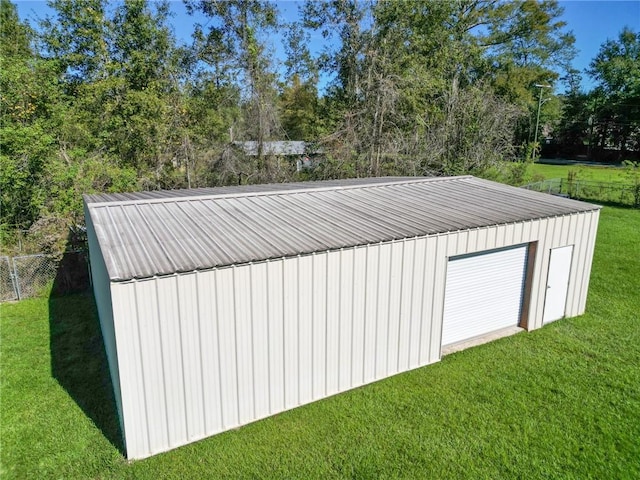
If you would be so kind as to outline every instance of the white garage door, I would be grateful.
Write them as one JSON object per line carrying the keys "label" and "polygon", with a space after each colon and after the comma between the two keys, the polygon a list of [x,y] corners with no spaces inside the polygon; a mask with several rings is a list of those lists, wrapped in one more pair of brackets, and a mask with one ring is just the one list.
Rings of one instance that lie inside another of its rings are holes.
{"label": "white garage door", "polygon": [[526,271],[527,255],[527,245],[507,249],[503,249],[477,254],[455,257],[449,260],[446,280],[444,314],[442,338],[442,345],[448,345],[504,328],[518,325],[520,321]]}

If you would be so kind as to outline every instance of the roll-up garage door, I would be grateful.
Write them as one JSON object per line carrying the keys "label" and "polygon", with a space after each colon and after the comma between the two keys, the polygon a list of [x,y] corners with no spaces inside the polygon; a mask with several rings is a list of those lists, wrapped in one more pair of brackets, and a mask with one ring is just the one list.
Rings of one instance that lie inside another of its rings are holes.
{"label": "roll-up garage door", "polygon": [[520,322],[526,274],[527,254],[527,245],[504,249],[494,250],[482,253],[451,258],[448,263],[445,293],[442,345],[448,345],[511,326],[517,326]]}

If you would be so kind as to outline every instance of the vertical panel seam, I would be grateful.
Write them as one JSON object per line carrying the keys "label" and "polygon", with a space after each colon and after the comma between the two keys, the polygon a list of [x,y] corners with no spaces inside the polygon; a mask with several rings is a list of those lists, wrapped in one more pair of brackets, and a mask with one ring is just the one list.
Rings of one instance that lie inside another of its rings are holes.
{"label": "vertical panel seam", "polygon": [[241,421],[240,410],[240,396],[239,373],[239,361],[238,354],[239,350],[238,346],[237,323],[238,320],[237,315],[237,302],[235,288],[236,290],[236,267],[235,265],[231,267],[232,275],[232,281],[231,283],[234,291],[232,292],[233,302],[233,327],[234,331],[235,363],[235,372],[236,394],[236,407],[238,423]]}
{"label": "vertical panel seam", "polygon": [[147,400],[146,384],[145,379],[141,336],[140,331],[140,315],[138,301],[138,282],[135,282],[133,290],[136,315],[136,325],[138,333],[138,353],[142,386],[142,397],[144,409],[144,418],[146,419],[145,428],[147,439],[147,447],[149,452],[152,453],[151,442],[151,437],[149,429],[149,418]]}
{"label": "vertical panel seam", "polygon": [[354,346],[355,313],[356,285],[356,251],[355,247],[352,251],[352,271],[351,302],[350,341],[350,354],[349,377],[349,387],[353,386],[353,378],[354,356],[355,349]]}
{"label": "vertical panel seam", "polygon": [[[585,247],[585,242],[583,236],[578,237],[577,227],[581,226],[583,230],[586,223],[586,215],[583,213],[576,215],[576,227],[574,237],[574,246],[576,266],[573,270],[574,284],[574,290],[571,301],[572,307],[572,311],[579,311],[580,307],[580,300],[582,289],[583,280],[580,277],[580,259]],[[576,290],[577,292],[577,299],[576,296]]]}
{"label": "vertical panel seam", "polygon": [[198,335],[199,358],[200,372],[200,377],[201,383],[200,387],[202,400],[203,431],[206,435],[207,429],[207,410],[205,392],[204,367],[203,360],[202,332],[202,328],[201,324],[202,320],[201,304],[200,299],[200,280],[202,274],[198,272],[195,272],[195,280],[196,286],[195,290],[198,319],[197,323]]}
{"label": "vertical panel seam", "polygon": [[378,339],[379,317],[378,299],[380,298],[380,262],[382,247],[382,243],[379,243],[377,247],[378,257],[377,265],[376,284],[376,295],[375,300],[376,304],[375,313],[375,319],[374,344],[374,352],[373,379],[377,378],[378,358],[379,356],[377,351],[378,347]]}
{"label": "vertical panel seam", "polygon": [[180,347],[180,364],[183,389],[182,393],[184,404],[185,428],[188,438],[190,438],[188,415],[188,405],[186,395],[186,389],[184,359],[184,353],[182,331],[182,317],[181,312],[180,291],[177,276],[172,279],[175,283],[176,297],[178,320],[178,336]]}
{"label": "vertical panel seam", "polygon": [[218,370],[217,374],[218,380],[219,416],[220,425],[224,430],[225,426],[223,411],[222,384],[220,341],[220,330],[219,326],[220,320],[219,309],[218,280],[219,270],[214,270],[213,281],[214,279],[214,296],[216,319],[215,330],[216,328],[216,354],[218,359],[217,366]]}
{"label": "vertical panel seam", "polygon": [[555,240],[556,230],[558,221],[558,217],[556,216],[557,217],[553,217],[553,225],[552,230],[551,241],[552,243],[550,248],[555,248],[555,243],[554,245]]}
{"label": "vertical panel seam", "polygon": [[311,315],[309,325],[310,325],[311,341],[311,399],[315,398],[314,392],[315,386],[315,363],[316,365],[315,356],[315,327],[314,323],[315,313],[315,282],[316,258],[316,254],[314,251],[311,258],[311,287],[310,291],[311,301]]}
{"label": "vertical panel seam", "polygon": [[363,284],[364,292],[362,318],[363,331],[362,340],[362,373],[361,382],[364,383],[365,381],[366,350],[367,338],[367,303],[368,281],[368,273],[369,259],[370,245],[366,246],[365,264]]}
{"label": "vertical panel seam", "polygon": [[285,298],[285,270],[284,259],[280,259],[281,271],[281,283],[282,287],[281,290],[282,310],[281,314],[282,326],[282,367],[283,379],[282,383],[283,393],[283,406],[286,408],[287,391],[286,386],[287,381],[286,368],[286,325],[285,318],[286,314],[285,311],[286,307]]}
{"label": "vertical panel seam", "polygon": [[546,280],[545,279],[543,294],[544,299],[542,309],[542,324],[544,324],[547,305],[547,296],[550,277],[551,269],[551,265],[552,253],[555,247],[554,244],[556,228],[557,218],[559,217],[552,217],[552,222],[551,235],[548,234],[549,229],[546,230],[547,236],[550,240],[550,244],[548,247],[548,252],[547,256],[548,260]]}
{"label": "vertical panel seam", "polygon": [[[168,445],[172,444],[170,432],[169,419],[169,413],[167,403],[167,398],[166,375],[164,364],[165,359],[163,345],[162,322],[162,316],[160,313],[159,302],[156,301],[156,309],[158,322],[159,344],[160,349],[162,380],[164,396],[163,396],[165,415],[165,420]],[[154,284],[156,293],[156,300],[160,298],[158,287],[159,280],[154,280]]]}
{"label": "vertical panel seam", "polygon": [[391,293],[393,289],[393,251],[394,253],[393,243],[391,243],[390,250],[389,273],[388,303],[387,306],[387,318],[386,353],[385,358],[386,362],[385,367],[385,376],[388,376],[389,367],[390,335],[391,313]]}
{"label": "vertical panel seam", "polygon": [[572,259],[572,263],[569,278],[568,296],[567,303],[569,311],[573,313],[576,311],[575,306],[576,276],[575,267],[574,269],[573,263],[578,261],[580,248],[577,244],[576,240],[577,236],[577,226],[579,214],[571,214],[569,223],[568,242],[570,241],[574,248]]}
{"label": "vertical panel seam", "polygon": [[269,299],[270,298],[268,286],[269,280],[269,269],[270,263],[267,259],[265,266],[265,273],[264,275],[266,296],[266,329],[267,365],[267,396],[268,402],[267,402],[269,414],[273,413],[272,407],[271,394],[272,390],[271,369],[272,368],[271,361],[271,307]]}
{"label": "vertical panel seam", "polygon": [[340,286],[338,294],[338,323],[337,328],[338,340],[337,344],[338,348],[337,355],[337,390],[340,391],[340,381],[341,359],[341,337],[342,305],[342,301],[343,267],[343,249],[340,249],[339,260],[339,284]]}
{"label": "vertical panel seam", "polygon": [[325,331],[325,357],[324,361],[325,365],[324,374],[324,395],[327,396],[328,386],[328,362],[329,354],[328,356],[329,348],[328,349],[329,316],[329,254],[325,253],[326,258],[325,263]]}
{"label": "vertical panel seam", "polygon": [[587,230],[589,232],[587,236],[587,241],[583,243],[584,247],[583,248],[584,254],[582,264],[581,281],[582,285],[580,290],[579,305],[585,305],[586,309],[587,291],[586,287],[588,276],[590,276],[590,271],[587,270],[587,262],[589,262],[589,252],[593,257],[593,251],[591,245],[595,243],[595,233],[593,230],[593,218],[594,214],[590,213],[588,216],[588,220],[589,226]]}
{"label": "vertical panel seam", "polygon": [[[441,261],[443,265],[444,275],[443,274],[444,281],[444,285],[440,286],[440,289],[442,294],[442,298],[440,303],[442,307],[441,310],[441,314],[438,319],[440,323],[439,345],[438,347],[441,357],[444,320],[444,314],[446,298],[446,290],[448,258],[446,254]],[[442,251],[439,247],[442,242],[446,240],[446,237],[440,236],[437,237],[435,266],[434,271],[434,289],[433,296],[435,299],[435,287],[437,286],[436,279],[436,275],[439,259],[442,257],[438,254]],[[432,318],[433,320],[436,306],[434,300],[432,303]],[[446,253],[446,245],[442,250]],[[430,359],[432,353],[430,348]]]}
{"label": "vertical panel seam", "polygon": [[296,344],[297,356],[297,402],[299,406],[301,403],[301,388],[302,384],[301,371],[301,324],[300,279],[300,254],[296,257],[296,292],[295,296],[296,304],[296,320],[294,323],[296,326],[296,334],[297,340]]}
{"label": "vertical panel seam", "polygon": [[[537,260],[535,263],[537,267],[537,284],[538,288],[533,290],[535,294],[535,316],[533,320],[536,328],[542,326],[544,319],[544,307],[546,292],[542,292],[546,289],[546,278],[544,275],[544,265],[547,261],[548,235],[547,237],[549,219],[545,218],[540,220],[538,224],[538,233],[537,238],[539,239],[538,248],[536,254]],[[548,264],[547,266],[547,273],[548,271]]]}
{"label": "vertical panel seam", "polygon": [[254,310],[253,305],[254,301],[253,294],[253,271],[254,265],[250,263],[247,267],[249,272],[249,297],[250,319],[250,329],[251,347],[250,351],[251,361],[251,378],[253,402],[253,419],[257,418],[256,411],[257,396],[257,391],[255,379],[255,356],[254,327]]}
{"label": "vertical panel seam", "polygon": [[[425,291],[427,287],[427,268],[428,242],[427,237],[424,240],[424,247],[423,270],[422,277],[423,277],[421,293],[420,320],[419,334],[418,355],[418,364],[422,364],[422,359],[423,357],[422,352],[423,342],[424,314],[425,295]],[[469,237],[467,234],[467,242]],[[429,342],[431,338],[429,335]]]}
{"label": "vertical panel seam", "polygon": [[413,325],[414,321],[414,305],[415,281],[416,259],[416,238],[412,239],[413,246],[412,269],[410,293],[410,298],[409,305],[410,303],[409,316],[409,329],[407,334],[408,336],[407,361],[407,368],[410,368],[411,364],[411,353],[412,349],[411,334],[411,329]]}
{"label": "vertical panel seam", "polygon": [[402,270],[400,273],[400,281],[399,302],[398,311],[397,334],[397,342],[396,363],[394,371],[396,372],[399,370],[400,362],[400,354],[401,334],[402,330],[403,296],[404,288],[406,288],[404,280],[405,272],[404,272],[406,249],[406,239],[403,239],[401,243],[402,243],[402,251],[400,263]]}

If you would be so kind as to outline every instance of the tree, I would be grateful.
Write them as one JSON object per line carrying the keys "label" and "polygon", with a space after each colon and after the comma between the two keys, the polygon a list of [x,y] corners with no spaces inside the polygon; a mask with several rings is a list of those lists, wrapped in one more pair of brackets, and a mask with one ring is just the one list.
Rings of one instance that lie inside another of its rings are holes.
{"label": "tree", "polygon": [[31,46],[31,42],[33,38],[33,33],[30,27],[26,24],[20,22],[15,5],[8,0],[0,0],[0,40],[2,47],[0,51],[3,58],[23,58],[32,56]]}
{"label": "tree", "polygon": [[275,105],[276,90],[275,85],[275,75],[271,69],[271,59],[268,53],[266,44],[262,36],[277,27],[277,10],[272,3],[259,0],[237,0],[221,2],[209,0],[186,1],[187,8],[190,13],[198,11],[215,20],[205,36],[199,26],[199,35],[201,39],[199,56],[204,61],[215,68],[217,72],[226,72],[226,78],[233,78],[242,89],[247,115],[245,128],[250,139],[262,141],[272,138],[278,130],[278,124]]}
{"label": "tree", "polygon": [[[566,30],[566,23],[560,19],[563,10],[556,0],[535,1],[531,0],[514,2],[506,2],[498,4],[488,15],[488,33],[478,35],[480,45],[485,51],[490,67],[489,74],[493,79],[493,85],[500,96],[528,111],[529,115],[521,118],[516,131],[516,142],[523,144],[533,142],[538,104],[538,90],[535,84],[554,85],[562,72],[568,72],[575,53],[573,34]],[[559,112],[557,100],[542,105],[541,117],[543,125],[556,124],[559,120]]]}
{"label": "tree", "polygon": [[[286,139],[318,142],[327,157],[319,168],[304,174],[311,178],[406,174],[440,175],[472,172],[482,175],[501,170],[502,161],[518,158],[515,146],[532,138],[538,95],[535,83],[553,83],[572,55],[572,38],[559,18],[561,10],[556,0],[470,0],[444,1],[338,0],[304,3],[301,22],[282,27],[275,4],[266,0],[186,0],[187,11],[205,20],[195,28],[192,46],[179,45],[170,30],[168,3],[143,0],[49,0],[54,14],[43,21],[37,33],[21,22],[9,0],[1,0],[0,116],[2,222],[25,226],[45,215],[68,221],[81,220],[81,192],[167,188],[288,180],[296,175],[292,164],[264,152],[263,142]],[[633,145],[637,140],[634,81],[637,67],[637,37],[625,35],[624,41],[609,45],[592,69],[601,86],[586,97],[590,110],[577,110],[584,97],[577,90],[564,98],[565,115],[581,116],[565,133],[580,142],[592,130],[600,145]],[[270,34],[285,31],[286,74],[279,70],[271,48]],[[546,127],[553,124],[559,110],[558,98],[542,103],[541,120]],[[325,40],[325,50],[314,59],[308,48],[310,31],[318,31]],[[259,141],[258,156],[247,156],[233,146],[236,140]],[[317,89],[321,73],[332,80],[321,97]],[[598,116],[590,129],[584,129],[590,115]]]}
{"label": "tree", "polygon": [[48,6],[56,12],[54,17],[47,17],[42,22],[44,54],[50,58],[58,59],[70,85],[74,85],[78,83],[87,83],[108,77],[110,62],[111,37],[112,29],[106,13],[108,3],[104,0],[48,0]]}
{"label": "tree", "polygon": [[599,143],[601,148],[609,145],[617,147],[623,157],[628,150],[640,151],[640,34],[626,28],[620,32],[617,40],[608,40],[600,48],[598,53],[591,63],[587,73],[598,83],[592,94],[594,101],[594,115],[596,122],[596,134],[600,139]]}
{"label": "tree", "polygon": [[324,70],[337,73],[326,102],[332,114],[330,118],[334,123],[328,127],[332,130],[325,143],[330,146],[334,156],[341,158],[340,168],[344,170],[340,175],[378,175],[383,171],[382,160],[385,155],[392,155],[401,143],[394,141],[395,134],[391,132],[390,113],[394,111],[398,98],[398,82],[400,78],[391,67],[394,52],[386,34],[378,30],[378,24],[374,21],[367,25],[368,21],[374,14],[374,5],[368,1],[360,3],[355,0],[345,0],[337,2],[325,3],[306,2],[303,11],[303,19],[305,27],[320,31],[325,38],[336,36],[336,47],[323,53],[320,62]]}
{"label": "tree", "polygon": [[237,182],[241,165],[236,160],[233,149],[229,147],[233,137],[232,126],[237,124],[241,116],[240,107],[241,92],[239,87],[229,81],[223,81],[212,72],[201,71],[191,80],[187,93],[185,109],[186,131],[191,148],[192,167],[194,180],[190,185],[195,186],[226,185]]}
{"label": "tree", "polygon": [[29,26],[19,21],[15,6],[7,0],[0,0],[0,198],[1,224],[27,229],[40,215],[46,200],[46,191],[43,184],[48,163],[56,151],[55,131],[62,121],[63,102],[57,75],[57,63],[39,58],[30,48],[35,34]]}
{"label": "tree", "polygon": [[283,64],[286,68],[286,75],[287,81],[295,78],[302,83],[307,83],[317,85],[318,79],[319,69],[310,52],[308,46],[311,40],[309,35],[300,22],[293,22],[286,25],[284,33],[285,40],[284,47],[286,57]]}
{"label": "tree", "polygon": [[591,136],[590,131],[594,121],[591,115],[591,96],[582,90],[581,85],[582,78],[580,72],[571,68],[564,80],[566,84],[566,90],[562,97],[562,102],[561,107],[562,111],[561,118],[558,128],[555,133],[556,141],[559,147],[569,154],[581,153],[584,145],[588,144],[590,149]]}
{"label": "tree", "polygon": [[243,165],[237,167],[238,176],[246,181],[272,181],[278,178],[279,166],[275,159],[266,157],[262,148],[265,141],[281,139],[282,133],[278,111],[277,78],[264,36],[278,27],[277,9],[273,3],[261,0],[231,0],[223,2],[212,0],[186,0],[188,13],[200,12],[213,20],[205,33],[200,25],[196,32],[199,49],[199,58],[211,66],[216,73],[217,82],[225,82],[231,79],[240,88],[242,117],[233,127],[232,139],[253,140],[258,142],[258,154],[254,165],[247,158]]}
{"label": "tree", "polygon": [[178,126],[181,83],[185,75],[185,55],[176,45],[167,23],[169,8],[167,3],[155,3],[153,10],[146,0],[130,0],[112,7],[102,0],[83,0],[79,2],[55,0],[50,3],[56,14],[43,22],[43,41],[46,54],[60,61],[65,73],[67,91],[72,99],[68,125],[60,133],[62,143],[73,147],[66,150],[81,156],[98,151],[122,168],[132,168],[137,171],[141,186],[148,188],[169,187],[182,184],[181,178],[184,162],[176,145],[182,142]]}
{"label": "tree", "polygon": [[[353,159],[351,168],[356,175],[436,173],[463,172],[465,167],[479,173],[494,164],[496,158],[511,157],[514,152],[504,132],[513,132],[513,121],[519,117],[518,109],[509,107],[510,99],[501,99],[493,94],[491,86],[483,77],[483,69],[487,68],[482,39],[474,30],[477,26],[496,22],[496,2],[392,2],[362,3],[347,0],[328,4],[306,3],[304,14],[306,26],[320,31],[326,35],[336,34],[339,40],[335,49],[325,52],[323,66],[337,72],[335,83],[329,94],[329,101],[341,108],[343,113],[332,134],[334,155]],[[491,113],[490,106],[503,115],[497,118],[492,115],[480,115],[461,129],[457,128],[465,109],[475,112]],[[471,145],[478,149],[487,147],[481,154],[458,159],[456,155],[471,155]],[[503,124],[496,129],[495,119]],[[488,142],[478,138],[484,134]]]}
{"label": "tree", "polygon": [[287,137],[292,140],[302,140],[310,142],[318,139],[321,129],[320,120],[318,114],[319,110],[317,90],[314,84],[309,81],[304,83],[301,82],[299,76],[295,75],[290,80],[291,84],[283,87],[279,100],[280,108],[280,116],[282,123],[282,127]]}
{"label": "tree", "polygon": [[310,39],[308,33],[299,22],[294,22],[287,25],[284,33],[285,41],[284,46],[286,56],[284,62],[286,69],[285,79],[282,83],[279,101],[282,128],[286,137],[293,140],[317,141],[322,130],[323,121],[320,117],[320,104],[317,87],[319,76],[319,70],[311,55],[308,46]]}

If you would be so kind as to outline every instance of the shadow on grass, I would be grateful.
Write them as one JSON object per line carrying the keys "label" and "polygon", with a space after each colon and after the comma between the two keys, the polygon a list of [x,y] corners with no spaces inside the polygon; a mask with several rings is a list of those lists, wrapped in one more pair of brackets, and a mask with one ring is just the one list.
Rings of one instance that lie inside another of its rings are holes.
{"label": "shadow on grass", "polygon": [[84,255],[76,253],[65,253],[60,263],[49,299],[50,346],[52,375],[114,446],[124,455],[124,447],[103,340],[94,298],[89,285],[88,271]]}

